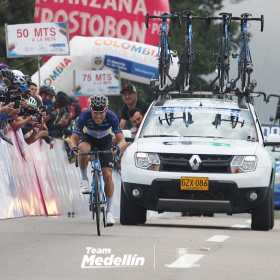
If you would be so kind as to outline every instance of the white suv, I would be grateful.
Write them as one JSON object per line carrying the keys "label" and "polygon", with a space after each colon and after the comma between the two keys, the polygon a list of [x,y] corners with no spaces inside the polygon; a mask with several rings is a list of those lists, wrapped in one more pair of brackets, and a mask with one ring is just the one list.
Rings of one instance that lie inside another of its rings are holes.
{"label": "white suv", "polygon": [[274,168],[269,155],[265,148],[261,128],[252,104],[236,101],[234,97],[223,99],[197,94],[193,94],[186,97],[165,98],[152,103],[137,134],[133,143],[128,147],[123,156],[121,164],[122,174],[121,208],[120,219],[122,225],[146,223],[146,210],[153,210],[161,212],[191,212],[203,214],[216,213],[251,213],[252,219],[251,227],[255,230],[269,230],[273,228],[274,222],[273,200]]}

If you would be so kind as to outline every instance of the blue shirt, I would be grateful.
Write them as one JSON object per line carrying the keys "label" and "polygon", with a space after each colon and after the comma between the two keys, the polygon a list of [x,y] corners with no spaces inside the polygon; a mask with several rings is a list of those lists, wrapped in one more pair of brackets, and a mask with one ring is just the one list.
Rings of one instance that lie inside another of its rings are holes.
{"label": "blue shirt", "polygon": [[91,111],[92,110],[89,110],[82,112],[77,119],[75,123],[73,133],[77,134],[77,135],[81,136],[84,134],[86,134],[94,138],[100,139],[110,134],[110,133],[111,128],[113,133],[116,134],[122,131],[119,126],[119,120],[116,114],[113,112],[109,110],[107,112],[104,121],[100,124],[96,124],[92,118]]}

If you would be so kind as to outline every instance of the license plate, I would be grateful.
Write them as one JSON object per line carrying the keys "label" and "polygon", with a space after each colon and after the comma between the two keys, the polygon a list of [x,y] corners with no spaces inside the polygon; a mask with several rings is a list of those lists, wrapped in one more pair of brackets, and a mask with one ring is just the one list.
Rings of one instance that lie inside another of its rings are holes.
{"label": "license plate", "polygon": [[208,177],[181,177],[180,182],[180,190],[183,191],[188,191],[192,190],[196,191],[208,191],[209,189],[209,182]]}

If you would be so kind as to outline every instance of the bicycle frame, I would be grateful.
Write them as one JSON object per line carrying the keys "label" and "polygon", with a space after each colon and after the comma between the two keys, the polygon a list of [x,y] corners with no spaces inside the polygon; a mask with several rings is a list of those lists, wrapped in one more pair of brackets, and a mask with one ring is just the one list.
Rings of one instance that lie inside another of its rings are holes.
{"label": "bicycle frame", "polygon": [[169,74],[169,69],[172,62],[172,56],[171,51],[169,46],[168,35],[168,19],[175,19],[179,16],[172,14],[165,13],[160,16],[150,16],[148,13],[146,16],[146,27],[148,28],[150,19],[161,19],[160,33],[159,52],[158,50],[159,62],[159,69],[158,78],[160,82],[160,88],[163,89],[167,84],[167,77],[172,84],[173,80]]}
{"label": "bicycle frame", "polygon": [[181,90],[188,91],[190,88],[190,84],[191,70],[193,62],[193,55],[192,44],[193,36],[192,21],[193,17],[191,11],[184,11],[180,16],[181,20],[179,22],[184,21],[185,25],[185,48],[183,54],[181,55],[180,62],[180,66],[178,74],[176,78],[176,86],[179,91],[183,91]]}
{"label": "bicycle frame", "polygon": [[103,223],[105,228],[106,226],[106,206],[107,200],[106,202],[105,186],[103,178],[101,166],[98,152],[93,152],[91,156],[91,170],[92,176],[91,189],[89,197],[89,201],[90,209],[92,212],[92,216],[94,220],[94,215],[96,216],[97,232],[99,236],[100,234],[100,215],[102,211],[103,217]]}
{"label": "bicycle frame", "polygon": [[242,35],[240,52],[238,65],[241,81],[241,91],[245,93],[245,85],[248,89],[249,88],[250,82],[250,76],[253,70],[252,67],[253,66],[251,54],[249,46],[249,42],[248,23],[248,14],[244,14],[244,16],[242,16],[241,25],[241,33]]}
{"label": "bicycle frame", "polygon": [[[92,178],[91,185],[91,189],[89,193],[89,209],[92,213],[92,218],[94,219],[96,215],[97,236],[101,236],[100,229],[100,223],[101,211],[103,215],[103,219],[104,227],[106,227],[106,206],[107,202],[106,197],[105,188],[99,155],[99,154],[104,153],[111,153],[111,149],[106,151],[94,151],[87,153],[79,153],[79,156],[83,156],[90,157],[91,168]],[[78,158],[76,155],[76,162],[75,164],[78,168]]]}
{"label": "bicycle frame", "polygon": [[206,20],[209,18],[197,16],[193,16],[192,11],[186,10],[188,11],[183,11],[179,16],[179,23],[184,22],[185,26],[185,41],[184,39],[185,45],[184,50],[180,58],[180,66],[178,74],[175,80],[176,89],[181,92],[182,91],[189,91],[191,87],[191,72],[194,58],[193,45],[193,20]]}
{"label": "bicycle frame", "polygon": [[217,65],[218,67],[218,74],[216,78],[212,81],[211,86],[212,88],[214,84],[215,84],[218,79],[219,83],[218,88],[218,93],[225,93],[229,84],[229,80],[230,60],[230,42],[229,44],[230,37],[230,33],[229,29],[231,24],[232,14],[230,13],[220,13],[220,17],[212,17],[208,19],[211,20],[222,20],[222,36],[220,40],[220,43],[218,61]]}
{"label": "bicycle frame", "polygon": [[240,20],[241,24],[241,35],[240,50],[238,64],[238,74],[237,78],[233,81],[234,87],[239,79],[240,81],[241,79],[241,92],[245,93],[247,92],[251,92],[254,90],[255,84],[251,82],[251,75],[253,71],[253,65],[252,58],[249,45],[249,40],[248,21],[260,21],[261,23],[261,32],[263,32],[264,24],[264,17],[262,14],[260,18],[254,18],[250,17],[251,15],[252,14],[244,13],[238,18],[233,18],[236,20]]}
{"label": "bicycle frame", "polygon": [[91,171],[93,175],[92,177],[91,190],[90,194],[91,194],[93,200],[96,193],[96,183],[94,179],[95,178],[95,174],[97,174],[98,178],[100,200],[100,204],[102,204],[106,205],[106,202],[105,185],[103,177],[101,168],[100,161],[99,159],[95,159],[91,160]]}

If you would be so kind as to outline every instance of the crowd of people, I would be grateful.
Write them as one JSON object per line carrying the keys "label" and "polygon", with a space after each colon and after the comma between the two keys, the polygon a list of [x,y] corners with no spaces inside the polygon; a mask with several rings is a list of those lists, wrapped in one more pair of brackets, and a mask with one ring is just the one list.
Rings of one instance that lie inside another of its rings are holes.
{"label": "crowd of people", "polygon": [[[45,141],[52,147],[54,138],[58,138],[67,139],[71,134],[73,123],[81,111],[78,101],[74,98],[61,91],[56,93],[52,87],[46,86],[38,87],[29,77],[18,70],[11,70],[6,64],[0,64],[0,136],[3,140],[13,144],[6,134],[7,129],[11,128],[15,131],[21,130],[26,143],[31,144],[39,140]],[[68,148],[68,157],[72,156]]]}
{"label": "crowd of people", "polygon": [[[143,119],[147,106],[143,103],[139,101],[136,88],[130,83],[126,83],[122,88],[121,93],[123,104],[119,114],[114,112],[109,109],[109,102],[107,97],[102,95],[92,96],[89,99],[89,107],[81,110],[78,100],[61,91],[57,92],[50,86],[45,86],[38,87],[29,77],[18,70],[13,70],[4,64],[0,64],[0,136],[3,140],[13,144],[11,140],[6,136],[6,130],[10,128],[16,131],[21,130],[24,139],[27,144],[31,144],[39,140],[48,143],[52,149],[54,138],[64,139],[65,148],[69,162],[74,161],[75,156],[79,155],[79,159],[81,174],[80,190],[82,194],[89,193],[89,180],[87,176],[88,158],[81,157],[80,154],[87,153],[93,148],[101,150],[111,150],[114,145],[118,149],[120,153],[124,151],[128,145],[121,130],[130,128],[132,137],[135,137]],[[114,220],[112,213],[112,200],[114,189],[112,177],[113,162],[113,149],[111,154],[101,157],[101,166],[105,185],[105,189],[107,200],[106,212],[108,225],[114,225]]]}
{"label": "crowd of people", "polygon": [[[80,115],[81,111],[78,99],[68,95],[61,91],[56,92],[54,88],[45,85],[40,87],[32,81],[28,75],[24,75],[21,71],[10,69],[6,64],[0,64],[0,137],[4,140],[12,144],[11,140],[6,136],[6,131],[9,126],[14,130],[21,130],[26,143],[31,144],[39,140],[47,142],[52,148],[53,138],[65,139],[65,148],[70,162],[73,162],[73,154],[68,145],[68,140],[71,135],[76,118]],[[123,105],[118,115],[121,129],[130,129],[132,137],[135,136],[140,125],[147,108],[145,104],[139,101],[137,91],[134,85],[130,83],[125,83],[122,88],[121,93]]]}

